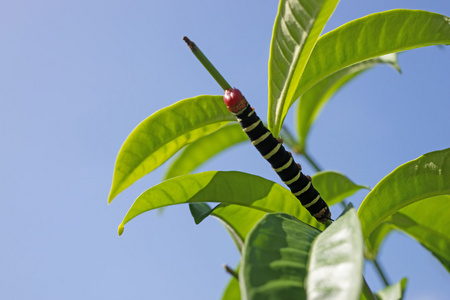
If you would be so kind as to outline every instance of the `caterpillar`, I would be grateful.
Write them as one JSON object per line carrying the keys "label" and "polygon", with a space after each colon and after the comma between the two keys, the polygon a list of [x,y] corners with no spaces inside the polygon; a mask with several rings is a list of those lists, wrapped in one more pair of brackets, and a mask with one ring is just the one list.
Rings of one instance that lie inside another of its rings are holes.
{"label": "caterpillar", "polygon": [[223,99],[229,111],[234,114],[252,143],[264,158],[270,163],[272,167],[281,179],[290,189],[293,194],[309,212],[315,218],[322,223],[330,219],[331,215],[329,208],[318,192],[313,186],[310,177],[304,175],[301,171],[301,166],[295,162],[291,154],[287,152],[281,142],[274,137],[271,133],[264,125],[261,120],[242,94],[238,89],[226,89]]}

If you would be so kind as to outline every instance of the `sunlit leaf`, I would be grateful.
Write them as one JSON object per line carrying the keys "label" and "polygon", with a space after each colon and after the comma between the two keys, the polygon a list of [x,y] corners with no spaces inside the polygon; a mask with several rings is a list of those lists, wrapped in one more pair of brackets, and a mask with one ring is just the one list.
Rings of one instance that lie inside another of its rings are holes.
{"label": "sunlit leaf", "polygon": [[214,132],[208,135],[198,139],[185,147],[181,153],[173,162],[165,175],[164,179],[168,179],[173,177],[190,173],[213,156],[238,143],[248,140],[247,135],[243,132],[242,127],[238,124],[231,124],[221,128]]}
{"label": "sunlit leaf", "polygon": [[278,130],[272,131],[277,138],[281,129],[282,113],[289,108],[289,104],[294,101],[293,97],[297,85],[303,72],[308,59],[314,46],[326,23],[336,7],[338,0],[281,0],[279,6],[278,13],[275,22],[272,38],[269,63],[269,103],[268,124],[270,129],[277,128]]}
{"label": "sunlit leaf", "polygon": [[114,170],[113,181],[108,201],[112,201],[114,197],[145,175],[157,168],[185,145],[220,128],[235,118],[227,109],[223,102],[222,96],[199,96],[182,100],[172,105],[159,110],[140,123],[130,134],[119,151]]}
{"label": "sunlit leaf", "polygon": [[302,94],[319,82],[332,74],[353,64],[383,55],[421,47],[435,45],[450,44],[450,26],[449,17],[431,12],[415,10],[398,9],[374,14],[349,22],[334,30],[327,33],[320,37],[311,55],[300,80],[292,97],[282,106],[277,107],[276,111],[269,109],[269,121],[272,117],[274,122],[270,123],[273,135],[278,135],[289,108]]}
{"label": "sunlit leaf", "polygon": [[248,234],[251,230],[256,224],[267,212],[261,210],[239,205],[221,204],[214,209],[211,214],[219,219],[224,225],[230,233],[237,246],[238,250],[241,251],[245,240]]}
{"label": "sunlit leaf", "polygon": [[235,243],[239,251],[241,251],[246,237],[255,224],[266,214],[266,212],[248,207],[239,205],[224,204],[220,204],[212,208],[207,203],[190,203],[189,207],[196,224],[198,224],[211,214],[213,216],[220,220],[224,226],[229,232]]}
{"label": "sunlit leaf", "polygon": [[372,231],[384,220],[406,206],[421,200],[436,196],[450,194],[450,148],[444,150],[428,153],[414,160],[400,166],[380,181],[366,197],[359,208],[358,215],[361,221],[364,238],[368,238]]}
{"label": "sunlit leaf", "polygon": [[383,221],[372,233],[366,243],[369,253],[368,257],[373,258],[375,257],[379,247],[385,236],[389,233],[391,229],[397,229],[403,231],[417,240],[427,249],[450,271],[450,195],[442,195],[429,198],[416,202],[401,209],[397,212]]}
{"label": "sunlit leaf", "polygon": [[171,205],[186,203],[205,202],[219,202],[227,204],[235,204],[249,207],[266,212],[286,212],[295,216],[303,221],[316,227],[322,228],[323,225],[317,222],[301,205],[297,198],[287,189],[276,183],[257,176],[235,171],[226,172],[214,171],[204,172],[204,173],[184,175],[173,178],[154,186],[143,193],[137,198],[119,226],[119,235],[123,232],[125,224],[138,215],[150,210]]}
{"label": "sunlit leaf", "polygon": [[354,299],[359,299],[361,291],[362,281],[363,261],[363,241],[361,227],[358,217],[354,208],[350,207],[333,223],[322,233],[318,235],[312,246],[308,267],[308,274],[306,282],[307,292],[307,298],[310,299],[326,300],[343,299],[349,300]]}
{"label": "sunlit leaf", "polygon": [[239,281],[236,278],[232,277],[229,282],[226,288],[222,297],[222,300],[240,300],[241,298],[239,285]]}
{"label": "sunlit leaf", "polygon": [[317,173],[312,177],[312,181],[315,187],[329,206],[333,205],[340,202],[346,198],[352,195],[356,192],[362,189],[369,189],[368,187],[356,184],[352,182],[349,178],[342,174],[334,171],[323,171],[318,173]]}
{"label": "sunlit leaf", "polygon": [[286,300],[295,299],[306,299],[305,286],[305,278],[307,274],[307,268],[310,249],[314,240],[320,231],[300,221],[292,216],[282,213],[266,214],[250,233],[245,243],[241,261],[241,266],[239,275],[241,292],[245,299],[282,299]]}
{"label": "sunlit leaf", "polygon": [[340,88],[365,71],[379,64],[387,64],[400,71],[397,61],[397,57],[396,54],[389,54],[384,56],[378,57],[352,65],[329,76],[316,84],[310,89],[303,94],[298,102],[297,111],[297,131],[298,129],[300,147],[304,152],[307,147],[306,142],[312,125],[319,115],[322,109],[330,99]]}

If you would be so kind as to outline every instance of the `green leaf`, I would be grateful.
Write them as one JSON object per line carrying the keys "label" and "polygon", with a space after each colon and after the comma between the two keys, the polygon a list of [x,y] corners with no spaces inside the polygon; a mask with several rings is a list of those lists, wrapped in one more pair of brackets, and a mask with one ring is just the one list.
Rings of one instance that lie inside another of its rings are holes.
{"label": "green leaf", "polygon": [[197,224],[201,223],[204,219],[210,215],[215,208],[211,208],[207,203],[190,203],[189,206],[190,212],[194,219],[194,222]]}
{"label": "green leaf", "polygon": [[220,220],[224,226],[229,232],[235,243],[239,251],[241,251],[245,240],[249,232],[255,225],[267,212],[245,206],[226,204],[222,203],[213,208],[211,208],[207,203],[190,203],[189,205],[191,213],[194,218],[195,223],[198,224],[208,216],[211,215]]}
{"label": "green leaf", "polygon": [[389,54],[384,56],[378,57],[361,62],[341,70],[329,76],[316,84],[301,96],[297,107],[297,127],[300,140],[300,147],[304,152],[306,148],[306,141],[311,127],[319,115],[322,109],[330,99],[340,88],[365,71],[379,64],[388,64],[400,72],[400,69],[397,62],[397,58],[396,54]]}
{"label": "green leaf", "polygon": [[362,189],[370,189],[366,186],[358,185],[352,182],[349,178],[342,174],[334,171],[323,171],[315,174],[312,179],[315,188],[319,191],[322,197],[326,202],[330,206],[340,202],[346,198],[352,195],[356,192]]}
{"label": "green leaf", "polygon": [[150,210],[166,206],[185,203],[206,202],[220,202],[228,204],[235,204],[249,207],[267,212],[286,212],[293,215],[307,223],[319,228],[323,228],[323,225],[317,222],[301,205],[297,198],[287,189],[276,183],[257,176],[235,171],[228,172],[212,171],[196,174],[182,175],[163,182],[149,189],[143,193],[137,198],[119,226],[119,236],[123,231],[125,224],[138,215]]}
{"label": "green leaf", "polygon": [[377,300],[401,300],[403,297],[405,289],[407,282],[407,278],[403,278],[403,279],[396,283],[387,287],[380,291],[375,294]]}
{"label": "green leaf", "polygon": [[190,210],[196,224],[198,224],[211,214],[213,216],[220,220],[224,226],[229,232],[235,243],[239,251],[241,251],[247,235],[254,226],[267,212],[239,205],[220,204],[212,208],[206,203],[190,203],[189,206]]}
{"label": "green leaf", "polygon": [[378,250],[382,243],[385,237],[390,233],[393,228],[390,224],[384,221],[378,225],[372,232],[369,237],[365,241],[366,246],[365,251],[365,257],[370,260],[374,260],[375,259],[378,252]]}
{"label": "green leaf", "polygon": [[237,205],[221,204],[213,210],[211,214],[219,219],[227,229],[232,237],[239,251],[241,252],[244,242],[248,235],[251,230],[262,217],[266,215],[266,212],[248,207]]}
{"label": "green leaf", "polygon": [[350,206],[343,214],[322,233],[317,237],[313,244],[308,265],[308,275],[306,283],[308,299],[318,299],[323,300],[330,299],[359,299],[361,293],[363,264],[363,241],[361,227],[358,217],[354,208]]}
{"label": "green leaf", "polygon": [[[319,38],[306,66],[302,76],[290,101],[285,103],[282,108],[277,109],[276,122],[270,123],[273,135],[278,135],[289,108],[301,95],[323,79],[338,71],[356,63],[387,54],[426,46],[446,44],[450,44],[450,24],[449,17],[442,15],[425,11],[399,9],[374,14],[349,22],[336,29],[325,34]],[[273,117],[274,111],[269,110]]]}
{"label": "green leaf", "polygon": [[402,208],[415,202],[435,196],[450,194],[450,148],[447,149],[428,153],[414,160],[400,166],[380,181],[366,197],[359,208],[358,215],[361,221],[364,238],[368,238],[372,231],[384,220],[395,213]]}
{"label": "green leaf", "polygon": [[268,124],[276,138],[279,134],[285,113],[293,100],[295,89],[303,73],[305,66],[317,40],[330,16],[333,12],[339,0],[281,0],[279,6],[278,13],[275,22],[272,38],[269,62],[269,101]]}
{"label": "green leaf", "polygon": [[232,277],[229,282],[226,288],[222,297],[222,300],[240,300],[241,298],[240,291],[239,282],[236,278]]}
{"label": "green leaf", "polygon": [[403,208],[388,218],[374,230],[367,241],[370,258],[374,258],[381,243],[391,229],[397,229],[403,231],[417,240],[427,249],[450,271],[450,195],[443,195],[425,199],[414,203]]}
{"label": "green leaf", "polygon": [[250,233],[246,241],[241,259],[241,266],[239,276],[240,280],[241,293],[244,299],[282,299],[286,300],[293,299],[306,299],[304,281],[307,274],[307,268],[309,252],[314,239],[320,232],[319,230],[301,222],[292,216],[282,213],[266,214]]}
{"label": "green leaf", "polygon": [[208,135],[198,139],[185,147],[181,153],[171,165],[166,174],[164,180],[181,175],[190,173],[213,156],[238,143],[248,140],[248,136],[244,133],[240,124],[231,124],[221,128],[214,132]]}
{"label": "green leaf", "polygon": [[130,134],[119,151],[114,170],[113,181],[108,200],[109,203],[121,192],[145,175],[157,168],[185,145],[213,132],[236,118],[227,110],[223,102],[222,96],[209,96],[205,95],[182,100],[156,112],[140,123]]}

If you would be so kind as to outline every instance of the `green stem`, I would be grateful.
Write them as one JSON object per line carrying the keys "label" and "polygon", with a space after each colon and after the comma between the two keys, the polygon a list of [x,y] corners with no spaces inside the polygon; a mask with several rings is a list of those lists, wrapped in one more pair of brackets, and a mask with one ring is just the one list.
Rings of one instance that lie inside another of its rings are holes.
{"label": "green stem", "polygon": [[315,170],[316,172],[320,172],[322,170],[314,160],[305,152],[303,152],[303,155],[306,159],[312,166]]}
{"label": "green stem", "polygon": [[386,287],[390,285],[389,282],[386,277],[384,272],[379,264],[376,259],[377,258],[373,259],[373,262],[382,280]]}
{"label": "green stem", "polygon": [[298,143],[292,134],[289,129],[285,126],[284,127],[283,125],[281,134],[282,134],[284,142],[291,148],[294,153],[298,154],[302,153],[301,152],[298,146],[297,147]]}
{"label": "green stem", "polygon": [[363,275],[363,284],[362,291],[364,295],[367,300],[376,300],[376,299],[369,287]]}
{"label": "green stem", "polygon": [[184,35],[183,39],[193,53],[206,69],[212,76],[216,81],[222,88],[224,91],[229,89],[232,87],[231,86],[218,71],[214,66],[202,52],[196,45],[195,43],[190,40],[185,36]]}
{"label": "green stem", "polygon": [[236,271],[227,265],[225,263],[223,266],[226,272],[230,274],[230,275],[234,277],[238,280],[239,280],[239,276],[237,272],[238,271]]}

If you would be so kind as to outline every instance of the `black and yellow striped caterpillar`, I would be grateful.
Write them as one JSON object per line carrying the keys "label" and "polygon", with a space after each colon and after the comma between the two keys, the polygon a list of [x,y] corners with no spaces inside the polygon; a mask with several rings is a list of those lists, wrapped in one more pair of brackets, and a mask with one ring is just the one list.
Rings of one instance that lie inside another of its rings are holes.
{"label": "black and yellow striped caterpillar", "polygon": [[313,186],[310,178],[304,175],[301,171],[301,167],[294,160],[291,154],[285,150],[284,146],[278,141],[264,125],[254,110],[249,104],[238,89],[227,89],[224,95],[224,101],[228,108],[235,116],[252,143],[265,159],[268,161],[284,183],[288,186],[293,194],[309,212],[313,216],[321,223],[330,220],[331,214],[329,208],[318,192]]}

